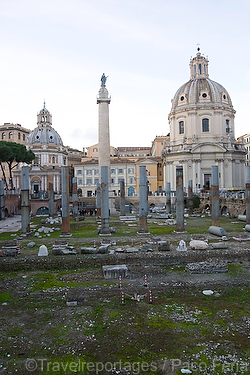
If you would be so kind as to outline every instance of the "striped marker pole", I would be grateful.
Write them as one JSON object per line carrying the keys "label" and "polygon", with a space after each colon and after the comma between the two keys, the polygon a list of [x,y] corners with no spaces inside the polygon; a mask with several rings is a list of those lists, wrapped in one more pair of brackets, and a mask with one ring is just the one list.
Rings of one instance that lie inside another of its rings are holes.
{"label": "striped marker pole", "polygon": [[122,288],[122,278],[123,277],[119,276],[119,288]]}
{"label": "striped marker pole", "polygon": [[147,279],[147,275],[144,275],[144,286],[147,287],[148,285]]}
{"label": "striped marker pole", "polygon": [[121,305],[125,305],[125,294],[123,290],[121,293]]}
{"label": "striped marker pole", "polygon": [[152,304],[153,302],[152,297],[152,293],[150,289],[148,289],[149,295],[149,304]]}

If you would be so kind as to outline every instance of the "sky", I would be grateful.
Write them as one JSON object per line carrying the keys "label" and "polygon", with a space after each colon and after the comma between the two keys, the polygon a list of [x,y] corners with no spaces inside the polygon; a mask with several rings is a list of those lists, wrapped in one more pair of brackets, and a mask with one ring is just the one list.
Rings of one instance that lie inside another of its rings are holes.
{"label": "sky", "polygon": [[201,53],[209,58],[209,78],[223,85],[231,97],[236,114],[235,119],[235,136],[237,137],[250,132],[249,110],[250,94],[250,50],[249,46],[250,28],[250,0],[244,0],[174,0],[0,0],[0,125],[7,123],[19,123],[25,128],[33,130],[37,125],[37,114],[43,107],[45,99],[47,109],[52,113],[52,126],[60,135],[64,145],[81,150],[98,142],[98,107],[96,99],[100,86],[102,73],[108,76],[106,86],[111,97],[109,108],[110,142],[112,146],[143,146],[150,147],[155,137],[169,133],[168,115],[171,109],[171,100],[179,87],[190,79],[189,62],[196,55],[198,45]]}

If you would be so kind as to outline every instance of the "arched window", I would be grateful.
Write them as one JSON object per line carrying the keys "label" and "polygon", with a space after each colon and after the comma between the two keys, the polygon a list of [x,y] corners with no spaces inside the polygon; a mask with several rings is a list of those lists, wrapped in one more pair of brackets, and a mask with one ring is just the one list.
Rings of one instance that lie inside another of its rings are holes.
{"label": "arched window", "polygon": [[209,119],[205,118],[203,119],[202,120],[202,132],[209,132]]}
{"label": "arched window", "polygon": [[9,139],[12,139],[13,137],[13,133],[11,132],[9,132]]}
{"label": "arched window", "polygon": [[23,134],[23,141],[25,141],[25,134]]}
{"label": "arched window", "polygon": [[230,124],[228,119],[226,119],[226,133],[228,134],[230,131]]}
{"label": "arched window", "polygon": [[184,121],[180,121],[179,124],[179,134],[184,134]]}
{"label": "arched window", "polygon": [[19,131],[18,133],[18,140],[22,139],[21,138],[21,135]]}
{"label": "arched window", "polygon": [[2,134],[2,140],[5,140],[6,139],[6,135],[4,131]]}

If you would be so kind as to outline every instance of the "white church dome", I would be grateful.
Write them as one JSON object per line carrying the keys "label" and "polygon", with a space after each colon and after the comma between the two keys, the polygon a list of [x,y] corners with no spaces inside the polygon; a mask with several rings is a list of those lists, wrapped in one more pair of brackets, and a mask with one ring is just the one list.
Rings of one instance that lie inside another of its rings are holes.
{"label": "white church dome", "polygon": [[206,108],[223,109],[228,109],[232,110],[233,108],[231,99],[226,89],[220,84],[209,79],[208,70],[208,59],[201,55],[198,48],[197,56],[190,60],[190,80],[181,86],[176,92],[172,101],[172,106],[170,114],[181,112],[186,110]]}
{"label": "white church dome", "polygon": [[44,104],[44,108],[41,110],[37,116],[37,127],[31,132],[27,138],[26,143],[26,145],[31,146],[35,144],[39,145],[40,144],[56,145],[59,146],[64,145],[60,136],[52,126],[52,116],[49,111],[45,108],[45,102]]}

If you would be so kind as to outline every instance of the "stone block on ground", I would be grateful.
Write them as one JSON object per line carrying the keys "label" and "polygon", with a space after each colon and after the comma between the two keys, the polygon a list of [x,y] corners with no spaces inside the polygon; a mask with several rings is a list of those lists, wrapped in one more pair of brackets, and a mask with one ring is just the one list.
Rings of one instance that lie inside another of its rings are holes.
{"label": "stone block on ground", "polygon": [[136,247],[127,247],[125,250],[126,253],[135,253],[139,251]]}
{"label": "stone block on ground", "polygon": [[143,244],[141,247],[141,251],[146,252],[152,252],[153,251],[153,247],[149,244]]}
{"label": "stone block on ground", "polygon": [[223,237],[221,236],[227,236],[227,234],[224,228],[216,226],[210,226],[208,230],[208,232],[217,236]]}
{"label": "stone block on ground", "polygon": [[109,253],[108,252],[108,250],[110,245],[108,244],[104,244],[100,246],[98,252],[98,253],[103,254]]}
{"label": "stone block on ground", "polygon": [[212,243],[211,246],[213,249],[226,249],[228,248],[228,244],[224,242],[220,242],[216,243]]}
{"label": "stone block on ground", "polygon": [[45,245],[41,245],[39,248],[39,251],[38,256],[48,256],[48,251],[46,246]]}
{"label": "stone block on ground", "polygon": [[184,240],[180,240],[179,244],[177,248],[177,251],[187,251],[187,249],[186,244]]}
{"label": "stone block on ground", "polygon": [[35,242],[32,241],[28,243],[27,246],[29,248],[31,248],[35,246],[36,245]]}
{"label": "stone block on ground", "polygon": [[169,241],[158,241],[157,243],[157,247],[158,251],[167,251],[171,250],[171,245]]}
{"label": "stone block on ground", "polygon": [[81,253],[84,254],[97,254],[98,251],[97,248],[91,247],[81,247]]}
{"label": "stone block on ground", "polygon": [[126,265],[104,265],[106,266],[102,266],[103,274],[105,279],[118,279],[120,275],[122,277],[127,277],[127,273],[128,269]]}
{"label": "stone block on ground", "polygon": [[14,241],[10,241],[4,244],[1,249],[0,254],[0,256],[15,256],[19,254],[20,254],[20,246],[17,240],[17,239],[12,240]]}
{"label": "stone block on ground", "polygon": [[207,242],[206,241],[198,240],[191,240],[189,244],[189,247],[194,250],[204,250],[208,249],[209,246]]}

